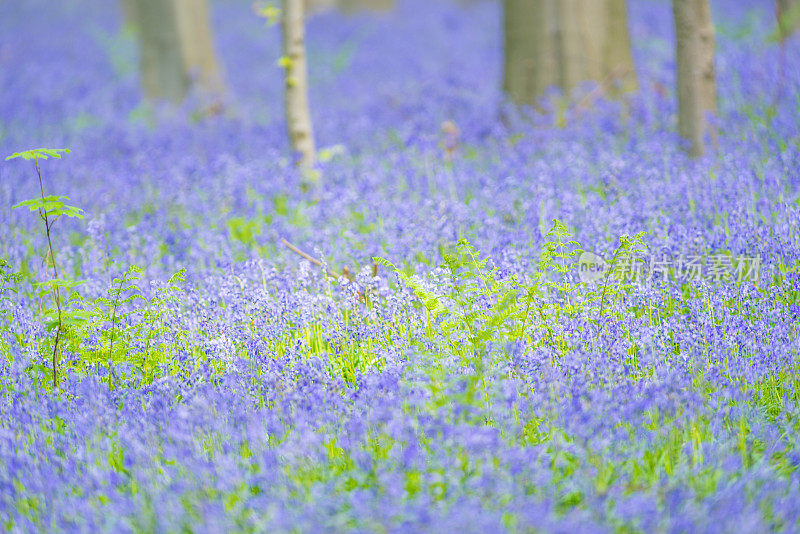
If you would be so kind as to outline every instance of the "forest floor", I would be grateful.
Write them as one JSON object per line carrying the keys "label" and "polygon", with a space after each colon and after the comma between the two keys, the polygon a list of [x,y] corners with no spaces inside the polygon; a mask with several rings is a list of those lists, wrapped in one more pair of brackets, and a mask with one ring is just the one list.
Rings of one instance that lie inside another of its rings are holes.
{"label": "forest floor", "polygon": [[[322,160],[312,174],[300,172],[290,162],[283,119],[278,30],[266,28],[245,0],[215,3],[213,27],[232,98],[224,114],[201,117],[192,98],[181,110],[150,109],[140,103],[135,43],[109,2],[52,3],[0,1],[0,155],[43,146],[71,151],[39,162],[45,192],[81,209],[82,219],[62,216],[51,229],[64,328],[53,387],[54,305],[46,235],[37,212],[12,207],[41,193],[34,163],[17,158],[0,164],[0,463],[0,529],[10,531],[385,531],[796,531],[800,526],[800,379],[798,373],[800,294],[800,47],[796,38],[781,47],[770,39],[773,13],[753,2],[716,1],[720,137],[714,151],[699,161],[686,158],[677,138],[669,3],[632,3],[630,20],[640,91],[620,101],[597,100],[590,109],[558,108],[534,115],[505,107],[500,90],[500,12],[496,3],[402,2],[394,16],[319,15],[308,21],[312,111]],[[441,131],[445,120],[457,125],[458,135]]]}

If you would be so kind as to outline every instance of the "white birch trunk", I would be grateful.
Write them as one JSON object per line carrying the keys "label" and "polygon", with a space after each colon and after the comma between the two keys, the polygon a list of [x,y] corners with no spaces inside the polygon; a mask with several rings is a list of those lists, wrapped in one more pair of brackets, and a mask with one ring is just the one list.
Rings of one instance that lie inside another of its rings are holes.
{"label": "white birch trunk", "polygon": [[304,35],[304,0],[285,0],[284,4],[282,25],[283,29],[283,40],[285,63],[285,99],[286,119],[291,147],[293,151],[300,154],[300,165],[304,167],[314,166],[315,160],[315,146],[308,100],[308,82]]}

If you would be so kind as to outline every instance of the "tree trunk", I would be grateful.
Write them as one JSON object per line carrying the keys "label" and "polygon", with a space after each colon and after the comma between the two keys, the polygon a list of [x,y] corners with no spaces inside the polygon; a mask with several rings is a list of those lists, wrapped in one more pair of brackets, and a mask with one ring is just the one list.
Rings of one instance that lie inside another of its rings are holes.
{"label": "tree trunk", "polygon": [[123,14],[131,17],[132,25],[138,32],[140,40],[142,81],[146,98],[153,100],[167,100],[175,104],[181,104],[192,86],[199,90],[201,98],[216,107],[224,96],[225,88],[214,50],[206,0],[123,0]]}
{"label": "tree trunk", "polygon": [[120,5],[121,10],[123,19],[123,25],[128,28],[136,29],[137,25],[136,18],[137,18],[136,11],[136,0],[121,0]]}
{"label": "tree trunk", "polygon": [[[543,33],[546,21],[542,16],[542,6],[540,2],[526,9],[521,8],[522,0],[506,0],[504,12],[504,27],[505,49],[503,90],[516,102],[523,102],[528,101],[528,95],[538,95],[540,87],[536,84],[541,82],[541,77],[536,75],[537,70],[544,73],[544,68],[537,68],[540,59],[537,54],[537,42],[536,35]],[[548,42],[544,38],[541,43]]]}
{"label": "tree trunk", "polygon": [[174,2],[185,69],[193,83],[200,91],[203,98],[215,101],[221,100],[225,92],[225,87],[214,49],[210,24],[208,5],[206,0],[171,0]]}
{"label": "tree trunk", "polygon": [[707,116],[717,112],[714,61],[714,31],[708,0],[673,0],[673,6],[676,36],[677,91],[679,110],[679,133],[688,143],[689,154],[693,157],[701,157],[705,151],[705,141],[707,136],[714,137]]}
{"label": "tree trunk", "polygon": [[617,95],[638,90],[638,83],[634,67],[631,46],[631,41],[628,26],[627,8],[625,0],[606,0],[606,19],[608,40],[606,40],[603,60],[611,79],[607,87],[610,94]]}
{"label": "tree trunk", "polygon": [[176,14],[171,1],[157,0],[137,0],[135,7],[136,25],[139,31],[141,46],[140,56],[143,88],[147,98],[151,100],[166,100],[178,105],[184,99],[188,91],[190,81],[184,67],[184,56],[180,44]]}
{"label": "tree trunk", "polygon": [[778,22],[778,37],[782,41],[789,37],[794,32],[800,31],[800,0],[777,0],[776,5],[776,11]]}
{"label": "tree trunk", "polygon": [[300,154],[301,158],[299,162],[301,166],[310,167],[315,163],[315,147],[311,119],[308,102],[308,91],[307,68],[304,37],[304,0],[285,0],[283,8],[283,35],[285,78],[285,104],[287,125],[292,150]]}
{"label": "tree trunk", "polygon": [[346,13],[354,13],[363,10],[384,11],[388,11],[394,8],[395,2],[394,0],[339,0],[339,7]]}
{"label": "tree trunk", "polygon": [[[715,32],[709,0],[695,0],[697,7],[697,21],[699,25],[700,49],[700,67],[702,99],[704,114],[716,115],[718,110],[715,65]],[[713,138],[713,132],[709,129]]]}
{"label": "tree trunk", "polygon": [[549,87],[557,86],[565,93],[570,93],[582,82],[593,80],[599,83],[602,90],[613,96],[636,89],[636,80],[630,47],[625,0],[505,0],[504,20],[505,32],[505,62],[504,89],[515,103],[534,105]]}
{"label": "tree trunk", "polygon": [[593,35],[586,33],[582,18],[584,14],[581,9],[582,0],[556,0],[557,43],[559,54],[560,87],[567,93],[577,86],[580,82],[591,79],[598,79],[588,70],[592,67],[589,56],[599,48],[597,43],[590,42]]}
{"label": "tree trunk", "polygon": [[775,10],[777,27],[776,29],[779,46],[779,75],[777,83],[778,99],[784,92],[787,75],[787,49],[786,51],[787,40],[794,33],[800,31],[800,0],[776,0],[775,5]]}
{"label": "tree trunk", "polygon": [[335,8],[338,0],[305,0],[305,12],[307,15],[311,15],[331,10]]}

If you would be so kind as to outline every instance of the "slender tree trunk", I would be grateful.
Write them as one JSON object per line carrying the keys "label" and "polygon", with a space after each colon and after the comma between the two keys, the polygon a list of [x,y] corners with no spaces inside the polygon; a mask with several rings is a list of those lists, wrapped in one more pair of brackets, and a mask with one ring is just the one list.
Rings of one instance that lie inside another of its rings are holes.
{"label": "slender tree trunk", "polygon": [[172,2],[163,0],[137,0],[135,7],[136,26],[139,30],[141,46],[141,68],[144,91],[147,98],[153,100],[167,100],[178,105],[184,98],[189,88],[189,78],[184,67],[184,57],[180,42],[176,14]]}
{"label": "slender tree trunk", "polygon": [[679,108],[679,133],[689,143],[688,150],[692,157],[699,157],[704,154],[706,136],[713,138],[713,132],[708,121],[708,116],[717,112],[714,61],[714,32],[708,0],[673,0],[673,6],[676,34],[677,91]]}
{"label": "slender tree trunk", "polygon": [[283,12],[283,40],[285,63],[285,104],[287,125],[292,150],[300,154],[300,166],[311,167],[315,162],[315,146],[308,100],[308,85],[304,35],[304,0],[285,0]]}
{"label": "slender tree trunk", "polygon": [[200,91],[204,98],[219,101],[225,93],[225,87],[214,49],[211,30],[208,5],[206,0],[171,0],[174,2],[185,69],[193,83]]}
{"label": "slender tree trunk", "polygon": [[340,8],[346,13],[353,13],[362,10],[387,11],[393,9],[395,4],[395,0],[339,0]]}
{"label": "slender tree trunk", "polygon": [[505,69],[503,86],[508,95],[517,103],[534,105],[549,87],[557,86],[565,93],[569,93],[583,82],[593,80],[600,84],[601,89],[612,96],[635,89],[637,85],[630,47],[625,0],[505,0],[504,20],[505,34]]}

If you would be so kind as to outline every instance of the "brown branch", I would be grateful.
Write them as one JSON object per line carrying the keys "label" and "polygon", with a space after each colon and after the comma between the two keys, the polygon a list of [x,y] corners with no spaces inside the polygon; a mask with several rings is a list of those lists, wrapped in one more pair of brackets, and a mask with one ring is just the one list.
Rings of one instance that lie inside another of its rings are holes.
{"label": "brown branch", "polygon": [[623,64],[619,64],[610,71],[598,84],[575,105],[575,111],[579,113],[591,107],[595,101],[605,94],[611,85],[615,80],[628,74],[628,68]]}
{"label": "brown branch", "polygon": [[343,268],[340,274],[338,274],[326,268],[324,264],[319,260],[308,254],[289,242],[284,238],[280,239],[284,245],[304,259],[321,268],[329,276],[336,278],[342,276],[346,278],[351,282],[355,282],[355,276],[351,274],[347,267]]}
{"label": "brown branch", "polygon": [[282,238],[281,240],[284,245],[297,254],[305,259],[318,266],[324,268],[324,266],[322,262],[311,256],[298,248],[286,240],[287,239]]}
{"label": "brown branch", "polygon": [[[358,292],[361,299],[366,300],[365,294],[367,290],[357,282],[355,277],[345,265],[340,274],[338,274],[325,267],[324,263],[305,252],[286,240],[284,237],[280,240],[286,247],[304,259],[321,268],[326,275],[331,276],[335,278],[341,276],[345,277],[349,282],[357,284],[362,287]],[[372,268],[372,276],[375,277],[378,273],[378,268],[377,264],[373,263]]]}

